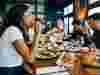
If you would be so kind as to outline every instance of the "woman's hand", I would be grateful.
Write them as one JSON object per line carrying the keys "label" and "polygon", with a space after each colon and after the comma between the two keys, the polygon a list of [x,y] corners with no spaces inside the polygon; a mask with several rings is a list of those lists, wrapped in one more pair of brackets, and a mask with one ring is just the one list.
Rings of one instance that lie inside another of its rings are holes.
{"label": "woman's hand", "polygon": [[25,71],[26,71],[30,74],[32,74],[33,73],[32,66],[33,65],[27,64],[25,61],[24,63],[24,67]]}

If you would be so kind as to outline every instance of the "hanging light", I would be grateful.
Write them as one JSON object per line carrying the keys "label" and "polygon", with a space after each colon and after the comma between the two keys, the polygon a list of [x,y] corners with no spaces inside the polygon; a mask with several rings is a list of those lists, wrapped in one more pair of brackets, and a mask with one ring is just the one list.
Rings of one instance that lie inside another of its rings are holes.
{"label": "hanging light", "polygon": [[86,18],[87,14],[87,8],[80,8],[79,17],[79,19],[84,20]]}

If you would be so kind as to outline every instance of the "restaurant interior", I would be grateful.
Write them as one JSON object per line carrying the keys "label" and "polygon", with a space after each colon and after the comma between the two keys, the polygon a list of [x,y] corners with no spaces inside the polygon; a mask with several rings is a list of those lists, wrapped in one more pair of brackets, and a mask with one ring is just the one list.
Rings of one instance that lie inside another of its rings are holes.
{"label": "restaurant interior", "polygon": [[94,34],[96,30],[95,29],[95,28],[97,24],[100,25],[100,1],[98,0],[20,0],[13,1],[15,0],[8,0],[8,2],[4,3],[7,7],[6,9],[1,9],[0,7],[0,10],[3,10],[0,13],[1,15],[5,15],[10,9],[12,7],[16,5],[16,2],[17,1],[17,5],[18,4],[32,3],[33,10],[32,16],[39,20],[38,24],[34,26],[36,32],[33,31],[32,28],[29,30],[30,34],[28,37],[28,40],[32,40],[32,43],[28,45],[33,56],[32,55],[33,61],[33,63],[28,63],[24,62],[24,68],[26,72],[28,73],[24,75],[100,75],[100,49],[96,47],[95,41],[94,41],[96,38]]}

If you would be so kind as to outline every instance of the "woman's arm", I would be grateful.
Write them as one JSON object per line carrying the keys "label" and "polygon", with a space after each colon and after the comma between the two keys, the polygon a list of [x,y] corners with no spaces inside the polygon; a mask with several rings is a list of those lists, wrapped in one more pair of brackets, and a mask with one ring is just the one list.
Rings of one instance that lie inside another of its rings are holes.
{"label": "woman's arm", "polygon": [[23,39],[19,39],[21,40],[16,40],[15,44],[17,52],[23,57],[23,59],[29,63],[32,63],[32,53],[28,47],[25,43]]}

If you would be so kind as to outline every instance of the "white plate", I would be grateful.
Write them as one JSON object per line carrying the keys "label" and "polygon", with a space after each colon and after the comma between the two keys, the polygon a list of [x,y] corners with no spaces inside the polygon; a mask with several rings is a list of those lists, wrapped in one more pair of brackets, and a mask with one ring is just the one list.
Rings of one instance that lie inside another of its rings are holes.
{"label": "white plate", "polygon": [[45,74],[53,73],[57,72],[55,73],[59,72],[63,71],[62,72],[66,71],[66,68],[58,66],[47,66],[49,67],[45,67],[37,68],[36,73],[38,75],[42,74],[46,75]]}

